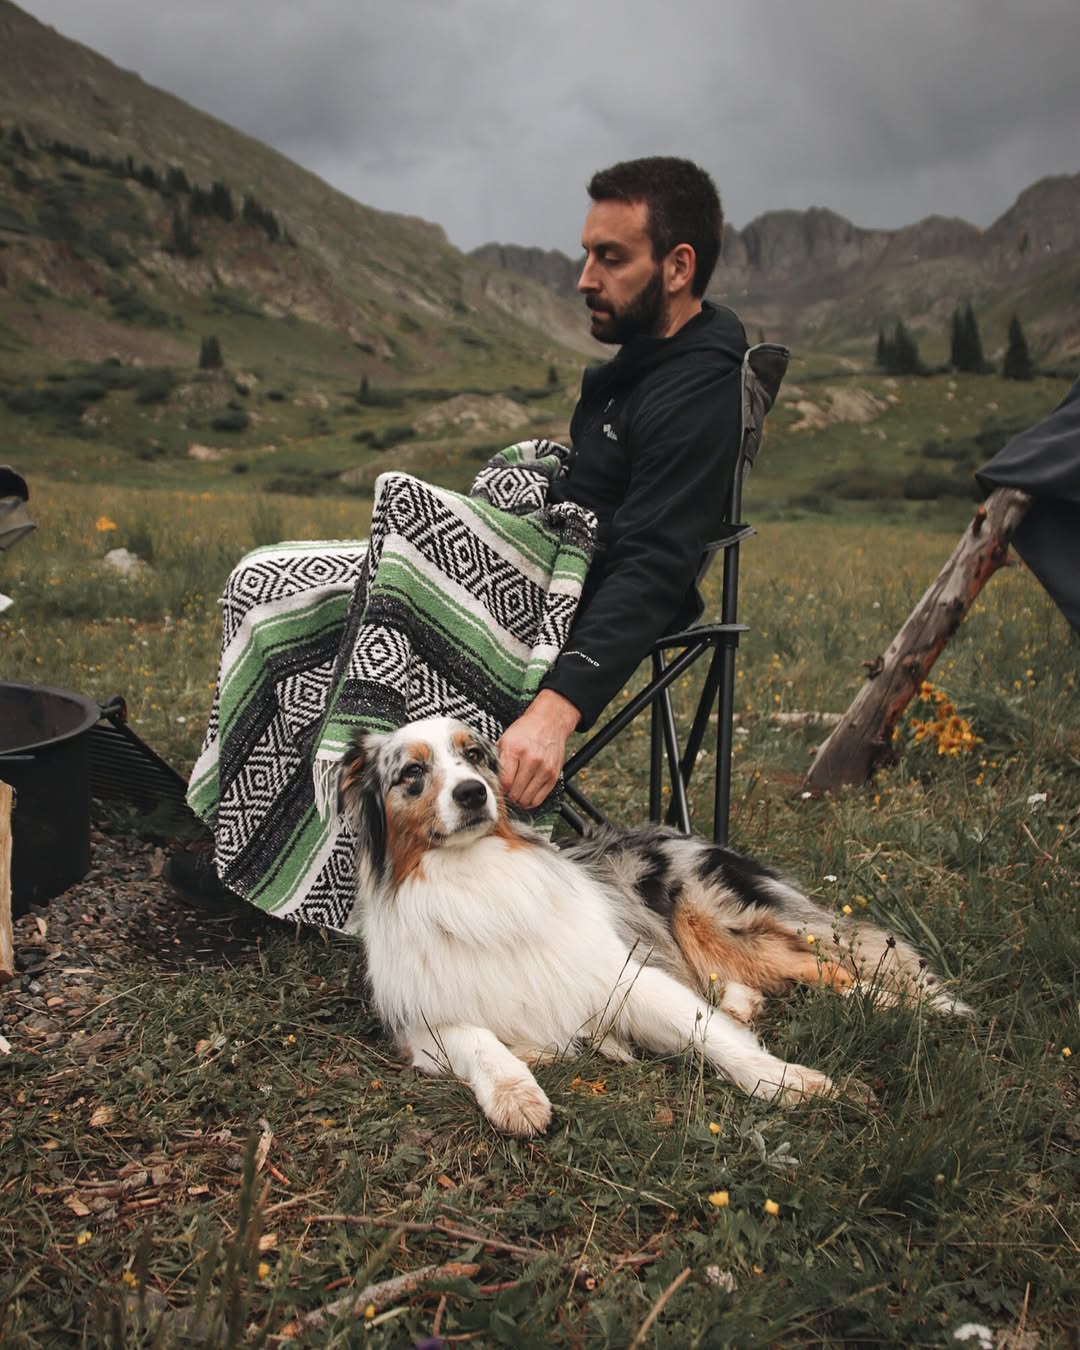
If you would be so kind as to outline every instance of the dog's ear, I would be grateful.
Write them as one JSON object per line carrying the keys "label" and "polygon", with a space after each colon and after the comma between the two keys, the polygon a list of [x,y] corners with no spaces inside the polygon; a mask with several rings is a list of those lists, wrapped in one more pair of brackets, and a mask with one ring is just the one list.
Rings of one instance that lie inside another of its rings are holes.
{"label": "dog's ear", "polygon": [[377,767],[377,747],[381,737],[370,735],[358,735],[342,760],[339,776],[339,810],[349,824],[370,864],[380,871],[385,860],[386,844],[386,824],[382,790]]}
{"label": "dog's ear", "polygon": [[338,778],[338,808],[340,814],[348,816],[356,798],[362,788],[366,766],[373,760],[372,747],[368,744],[373,738],[357,733],[350,747],[341,760]]}
{"label": "dog's ear", "polygon": [[474,731],[473,735],[477,744],[483,752],[486,765],[497,778],[501,767],[497,744],[478,731]]}

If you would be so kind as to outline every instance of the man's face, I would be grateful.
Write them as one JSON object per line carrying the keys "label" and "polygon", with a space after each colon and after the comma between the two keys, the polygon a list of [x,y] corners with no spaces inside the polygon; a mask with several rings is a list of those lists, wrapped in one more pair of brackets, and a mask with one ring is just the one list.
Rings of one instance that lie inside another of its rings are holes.
{"label": "man's face", "polygon": [[592,336],[603,343],[620,344],[637,335],[660,336],[667,327],[669,307],[661,265],[655,262],[647,229],[647,204],[642,201],[607,200],[594,203],[587,216],[581,240],[586,256],[578,286],[590,311]]}

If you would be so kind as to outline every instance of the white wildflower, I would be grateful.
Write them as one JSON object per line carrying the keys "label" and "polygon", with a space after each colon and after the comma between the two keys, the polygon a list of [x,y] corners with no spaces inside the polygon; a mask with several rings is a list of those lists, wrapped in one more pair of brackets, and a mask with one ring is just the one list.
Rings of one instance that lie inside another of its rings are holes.
{"label": "white wildflower", "polygon": [[953,1331],[953,1338],[958,1341],[974,1341],[979,1350],[993,1350],[995,1343],[995,1336],[993,1331],[985,1325],[974,1323],[964,1323]]}

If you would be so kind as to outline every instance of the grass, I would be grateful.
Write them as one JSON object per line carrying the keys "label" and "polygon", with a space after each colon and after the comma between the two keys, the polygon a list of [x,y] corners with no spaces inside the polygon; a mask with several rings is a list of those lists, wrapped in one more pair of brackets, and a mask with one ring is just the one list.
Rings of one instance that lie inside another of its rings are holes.
{"label": "grass", "polygon": [[[1080,1056],[1080,709],[1076,638],[1028,573],[1012,569],[992,580],[931,676],[979,740],[952,756],[905,723],[899,761],[867,788],[804,802],[797,790],[818,733],[775,723],[773,711],[842,710],[955,543],[962,507],[845,505],[826,525],[774,496],[807,445],[781,430],[767,447],[746,504],[762,535],[744,546],[742,608],[752,627],[740,651],[735,843],[787,869],[827,906],[858,908],[915,940],[978,1010],[970,1025],[811,991],[774,1002],[760,1031],[777,1053],[872,1082],[883,1109],[871,1116],[832,1102],[788,1113],[746,1100],[684,1059],[616,1065],[588,1056],[539,1071],[557,1112],[550,1134],[527,1144],[494,1136],[463,1086],[415,1077],[395,1065],[364,998],[361,951],[311,932],[265,931],[233,965],[180,966],[137,952],[83,1027],[91,1041],[0,1056],[0,1338],[6,1346],[227,1344],[410,1345],[436,1332],[454,1343],[525,1346],[948,1345],[967,1321],[1068,1346],[1077,1327],[1077,1063]],[[215,670],[217,590],[237,555],[267,538],[362,536],[367,504],[333,497],[240,495],[211,478],[195,491],[38,477],[30,481],[39,531],[3,559],[2,589],[17,602],[0,620],[6,677],[127,696],[135,729],[183,771],[197,752]],[[591,767],[587,786],[617,815],[642,815],[645,738],[633,735]],[[107,576],[99,558],[112,545],[135,547],[153,567],[136,583]],[[901,390],[918,422],[903,433],[914,444],[953,411],[930,407],[918,382]],[[956,431],[978,429],[981,405],[956,413]]]}

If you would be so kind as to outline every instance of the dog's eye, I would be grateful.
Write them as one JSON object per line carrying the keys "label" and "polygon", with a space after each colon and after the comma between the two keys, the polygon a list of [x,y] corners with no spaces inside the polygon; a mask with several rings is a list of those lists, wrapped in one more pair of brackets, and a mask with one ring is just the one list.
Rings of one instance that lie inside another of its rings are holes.
{"label": "dog's eye", "polygon": [[414,762],[406,765],[402,770],[399,776],[399,781],[409,783],[416,783],[423,779],[424,775],[424,766],[418,762]]}
{"label": "dog's eye", "polygon": [[483,749],[478,745],[471,745],[464,751],[464,759],[471,764],[479,764],[485,762],[485,755]]}

